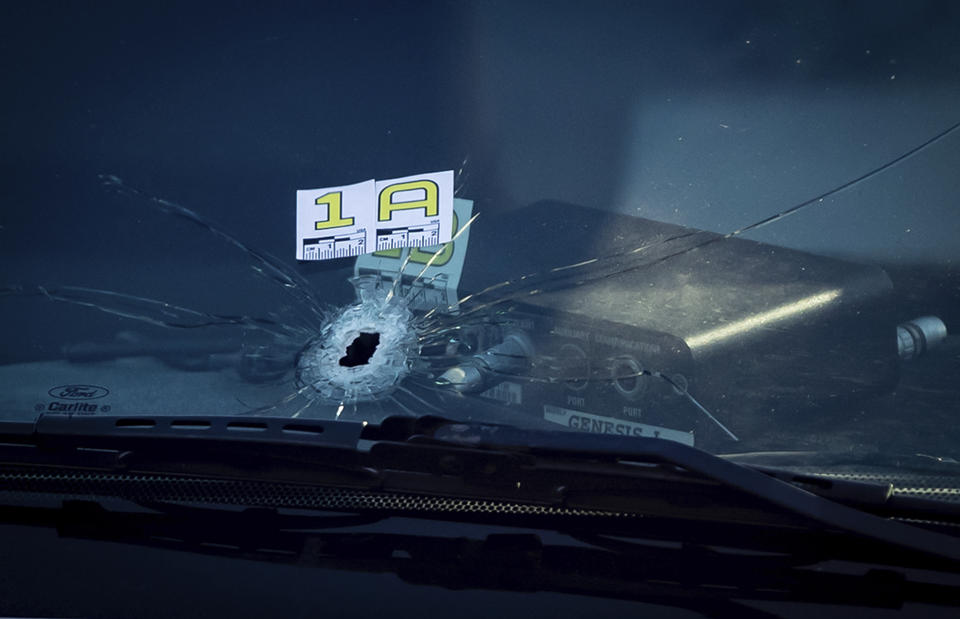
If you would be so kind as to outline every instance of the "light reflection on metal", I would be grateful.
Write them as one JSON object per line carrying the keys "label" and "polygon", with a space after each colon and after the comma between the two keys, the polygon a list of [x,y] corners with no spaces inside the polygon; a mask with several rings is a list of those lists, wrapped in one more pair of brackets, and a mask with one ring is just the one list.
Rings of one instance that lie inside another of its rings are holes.
{"label": "light reflection on metal", "polygon": [[527,370],[534,355],[534,348],[529,336],[521,331],[515,331],[505,336],[501,342],[485,351],[476,355],[459,365],[449,368],[434,382],[437,386],[447,388],[463,393],[476,393],[491,388],[502,380],[505,376],[522,374]]}
{"label": "light reflection on metal", "polygon": [[806,297],[725,325],[702,332],[686,338],[686,342],[690,349],[700,348],[712,345],[733,337],[741,336],[758,329],[771,326],[784,320],[831,303],[841,296],[842,291],[837,288]]}
{"label": "light reflection on metal", "polygon": [[904,360],[912,360],[922,355],[928,350],[940,344],[948,335],[946,326],[941,319],[935,316],[923,316],[903,323],[897,326],[898,356]]}

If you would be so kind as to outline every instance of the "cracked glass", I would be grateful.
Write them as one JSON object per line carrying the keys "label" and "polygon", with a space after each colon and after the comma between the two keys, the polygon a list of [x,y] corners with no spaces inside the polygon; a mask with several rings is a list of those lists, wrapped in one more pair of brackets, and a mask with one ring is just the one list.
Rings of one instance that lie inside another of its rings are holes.
{"label": "cracked glass", "polygon": [[[505,3],[293,7],[289,13],[204,7],[182,20],[184,7],[73,6],[47,12],[25,7],[5,8],[4,193],[0,227],[3,273],[0,417],[28,421],[42,414],[134,416],[264,415],[377,423],[389,416],[431,415],[552,430],[674,440],[744,461],[881,475],[893,469],[952,475],[960,457],[957,415],[959,182],[960,16],[951,4],[747,3],[729,7],[610,4],[607,10]],[[295,190],[448,169],[455,170],[459,234],[447,245],[310,263],[294,260]]]}

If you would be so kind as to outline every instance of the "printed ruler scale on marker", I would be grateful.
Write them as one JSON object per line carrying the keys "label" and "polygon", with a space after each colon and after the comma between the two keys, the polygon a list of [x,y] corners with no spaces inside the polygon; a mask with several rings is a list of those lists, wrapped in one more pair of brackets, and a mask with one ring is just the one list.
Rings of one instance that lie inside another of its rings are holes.
{"label": "printed ruler scale on marker", "polygon": [[377,231],[377,251],[382,251],[407,247],[422,247],[440,244],[440,220],[435,220],[425,225],[413,227],[413,226],[397,228],[383,229]]}
{"label": "printed ruler scale on marker", "polygon": [[296,259],[304,261],[312,261],[352,257],[378,251],[437,246],[450,241],[453,234],[453,170],[385,180],[371,180],[349,185],[297,191],[297,240]]}
{"label": "printed ruler scale on marker", "polygon": [[303,260],[311,261],[350,257],[366,253],[366,230],[359,230],[352,234],[321,237],[303,239]]}

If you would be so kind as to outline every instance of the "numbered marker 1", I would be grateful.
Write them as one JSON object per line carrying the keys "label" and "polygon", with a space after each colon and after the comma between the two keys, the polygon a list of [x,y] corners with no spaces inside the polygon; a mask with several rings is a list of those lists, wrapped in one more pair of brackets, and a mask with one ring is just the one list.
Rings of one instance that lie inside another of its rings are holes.
{"label": "numbered marker 1", "polygon": [[308,261],[356,256],[376,250],[371,245],[371,236],[376,227],[376,214],[372,207],[376,202],[376,181],[371,180],[350,185],[297,191],[297,242],[296,259]]}

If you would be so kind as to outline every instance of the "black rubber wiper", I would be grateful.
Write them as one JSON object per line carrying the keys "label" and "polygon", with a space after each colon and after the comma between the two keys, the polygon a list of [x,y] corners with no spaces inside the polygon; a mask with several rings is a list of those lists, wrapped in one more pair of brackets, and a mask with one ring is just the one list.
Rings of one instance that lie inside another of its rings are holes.
{"label": "black rubber wiper", "polygon": [[863,569],[851,571],[849,562],[821,562],[838,554],[834,540],[794,534],[788,546],[767,547],[766,552],[731,553],[731,540],[738,538],[735,526],[708,532],[709,527],[697,526],[695,540],[685,535],[678,541],[676,528],[667,527],[659,537],[645,522],[643,539],[627,541],[577,529],[543,539],[537,532],[488,532],[480,526],[452,530],[386,531],[368,518],[353,516],[314,516],[254,508],[237,511],[178,505],[153,506],[153,511],[124,512],[105,508],[95,501],[66,500],[57,508],[0,506],[0,522],[23,526],[55,528],[59,537],[110,542],[212,556],[357,572],[392,573],[408,583],[461,590],[546,591],[634,601],[690,609],[709,617],[767,618],[777,615],[743,604],[752,600],[810,603],[898,609],[908,603],[960,606],[958,575],[926,570],[902,570],[878,567],[863,553],[855,554]]}
{"label": "black rubber wiper", "polygon": [[[636,530],[641,517],[839,532],[960,563],[960,540],[946,533],[960,523],[958,513],[934,502],[902,502],[891,496],[889,486],[818,480],[816,484],[798,487],[799,476],[775,469],[759,470],[727,461],[694,448],[666,440],[530,430],[510,426],[452,421],[435,417],[395,417],[378,424],[262,418],[85,417],[42,416],[34,423],[0,424],[0,487],[28,492],[116,496],[140,502],[189,501],[275,507],[302,507],[354,513],[409,515],[456,520],[542,518],[565,520],[591,519],[598,530],[624,535]],[[929,521],[923,528],[902,520]]]}

